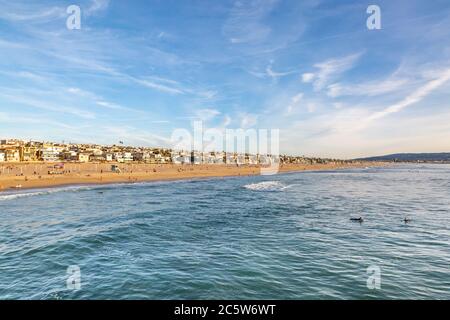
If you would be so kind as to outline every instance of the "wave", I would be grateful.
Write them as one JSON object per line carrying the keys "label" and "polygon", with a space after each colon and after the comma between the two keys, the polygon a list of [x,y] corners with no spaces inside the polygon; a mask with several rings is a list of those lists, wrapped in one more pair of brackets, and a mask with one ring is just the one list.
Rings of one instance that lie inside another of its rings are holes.
{"label": "wave", "polygon": [[[117,188],[132,188],[138,186],[151,186],[178,183],[187,183],[197,181],[195,180],[189,180],[179,180],[163,181],[165,180],[158,181],[126,182],[110,183],[106,184],[90,185],[74,185],[70,186],[58,187],[46,188],[23,191],[18,191],[20,190],[10,192],[6,191],[0,193],[0,202],[5,201],[28,197],[47,195],[55,193],[64,192],[71,192],[91,190],[105,190]],[[203,180],[197,180],[200,182]]]}
{"label": "wave", "polygon": [[244,188],[255,191],[281,191],[289,187],[285,185],[279,181],[266,181],[262,182],[245,185]]}
{"label": "wave", "polygon": [[0,201],[5,201],[12,200],[20,198],[38,196],[42,195],[46,195],[55,193],[64,192],[76,191],[89,190],[93,189],[93,187],[85,186],[73,186],[69,187],[63,187],[59,188],[45,189],[37,191],[32,191],[28,192],[20,193],[0,194]]}

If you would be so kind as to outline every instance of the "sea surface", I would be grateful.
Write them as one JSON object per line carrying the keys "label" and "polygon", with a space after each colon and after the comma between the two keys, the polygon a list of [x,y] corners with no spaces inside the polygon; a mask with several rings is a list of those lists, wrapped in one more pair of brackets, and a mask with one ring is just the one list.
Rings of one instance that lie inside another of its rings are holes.
{"label": "sea surface", "polygon": [[[305,172],[266,176],[98,186],[78,186],[0,194],[0,299],[450,299],[450,165],[398,165],[386,168],[372,168],[319,172]],[[349,221],[353,217],[363,217],[363,223]],[[406,224],[405,217],[412,220]]]}

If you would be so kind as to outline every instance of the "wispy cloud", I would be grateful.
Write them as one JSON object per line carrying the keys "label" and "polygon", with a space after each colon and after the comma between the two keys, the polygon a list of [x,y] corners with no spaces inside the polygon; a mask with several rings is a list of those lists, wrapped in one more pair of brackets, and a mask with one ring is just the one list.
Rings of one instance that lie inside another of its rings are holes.
{"label": "wispy cloud", "polygon": [[287,108],[286,111],[286,112],[288,115],[292,113],[298,106],[304,95],[303,93],[299,93],[297,94],[291,98],[290,103]]}
{"label": "wispy cloud", "polygon": [[83,11],[84,15],[90,16],[102,11],[104,11],[109,7],[110,1],[108,0],[92,0],[92,2],[90,6],[85,10]]}
{"label": "wispy cloud", "polygon": [[39,6],[35,4],[31,3],[24,5],[10,1],[1,1],[0,3],[2,10],[0,10],[0,18],[7,21],[17,23],[40,23],[47,22],[52,20],[64,18],[66,15],[65,8],[61,6],[61,7],[54,6],[52,7]]}
{"label": "wispy cloud", "polygon": [[450,80],[450,69],[447,69],[438,73],[438,77],[430,81],[416,90],[411,94],[402,100],[386,108],[381,111],[376,112],[372,114],[363,120],[358,127],[358,129],[362,129],[374,121],[380,119],[389,115],[395,113],[399,112],[408,107],[421,101],[431,94]]}
{"label": "wispy cloud", "polygon": [[39,117],[34,114],[30,115],[20,114],[14,114],[10,113],[0,112],[0,123],[4,123],[9,124],[13,123],[24,124],[36,124],[40,125],[44,124],[52,126],[59,127],[65,129],[73,129],[74,127],[70,125],[64,123],[60,121],[52,121],[45,117]]}
{"label": "wispy cloud", "polygon": [[49,111],[59,113],[64,113],[87,119],[95,119],[95,114],[89,111],[84,110],[80,108],[68,106],[58,105],[52,104],[51,102],[40,100],[35,98],[16,95],[5,94],[1,93],[0,96],[1,97],[10,101],[14,103],[24,105],[35,108]]}
{"label": "wispy cloud", "polygon": [[397,91],[403,88],[411,82],[407,79],[387,79],[383,81],[373,81],[361,84],[347,84],[337,83],[327,86],[327,95],[334,98],[338,97],[347,96],[375,96]]}
{"label": "wispy cloud", "polygon": [[222,29],[223,33],[232,44],[249,43],[258,43],[267,39],[271,32],[271,28],[263,23],[263,18],[275,7],[279,0],[255,0],[253,1],[236,1],[225,24]]}
{"label": "wispy cloud", "polygon": [[206,108],[204,109],[200,109],[195,111],[195,119],[201,120],[204,121],[208,121],[212,120],[221,114],[221,113],[219,110],[210,108]]}
{"label": "wispy cloud", "polygon": [[146,87],[159,91],[171,94],[182,94],[186,93],[182,90],[177,88],[171,87],[167,85],[155,82],[150,80],[140,79],[134,77],[130,77],[134,82]]}
{"label": "wispy cloud", "polygon": [[240,127],[245,129],[248,128],[256,126],[258,122],[259,115],[257,114],[245,112],[241,112],[243,113],[239,113],[238,116],[240,120]]}
{"label": "wispy cloud", "polygon": [[314,65],[317,70],[314,72],[303,73],[302,78],[303,82],[312,82],[315,90],[318,91],[324,88],[328,84],[347,71],[354,67],[355,63],[356,63],[362,54],[358,53],[341,58],[336,58],[325,61]]}

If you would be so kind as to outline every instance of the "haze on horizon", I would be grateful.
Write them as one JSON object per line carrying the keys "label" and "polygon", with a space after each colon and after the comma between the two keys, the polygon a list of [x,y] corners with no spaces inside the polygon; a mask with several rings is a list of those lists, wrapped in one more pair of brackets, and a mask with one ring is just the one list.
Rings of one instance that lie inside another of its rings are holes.
{"label": "haze on horizon", "polygon": [[[175,128],[191,129],[192,121],[203,120],[206,127],[280,129],[281,153],[322,157],[351,158],[405,152],[450,152],[450,2],[446,0],[427,1],[423,0],[373,1],[326,0],[182,1],[152,1],[78,0],[70,1],[45,0],[37,2],[0,0],[0,137],[42,140],[113,144],[123,140],[128,145],[151,146],[168,146],[171,134]],[[81,30],[70,30],[66,28],[67,6],[77,4],[82,11]],[[381,8],[382,30],[367,30],[367,6],[375,4]]]}

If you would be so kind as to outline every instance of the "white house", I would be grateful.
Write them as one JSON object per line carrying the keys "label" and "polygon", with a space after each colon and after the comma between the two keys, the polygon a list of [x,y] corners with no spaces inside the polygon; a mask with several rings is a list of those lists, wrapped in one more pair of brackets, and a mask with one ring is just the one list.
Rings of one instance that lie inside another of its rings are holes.
{"label": "white house", "polygon": [[133,161],[133,157],[132,153],[128,152],[124,152],[123,155],[123,160],[126,162],[131,162]]}
{"label": "white house", "polygon": [[110,162],[113,161],[113,155],[109,153],[105,153],[104,156],[106,161]]}
{"label": "white house", "polygon": [[50,162],[55,162],[59,160],[60,158],[60,152],[61,154],[63,148],[54,146],[44,146],[41,150],[41,158],[43,161]]}

